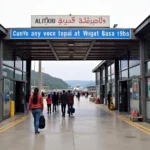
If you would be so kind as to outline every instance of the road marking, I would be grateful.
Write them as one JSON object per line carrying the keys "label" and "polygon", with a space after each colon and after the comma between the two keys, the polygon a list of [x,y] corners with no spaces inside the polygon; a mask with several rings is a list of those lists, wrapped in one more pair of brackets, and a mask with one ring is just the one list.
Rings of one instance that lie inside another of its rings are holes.
{"label": "road marking", "polygon": [[25,117],[22,117],[16,120],[9,123],[5,125],[0,127],[0,130],[10,125],[15,123],[16,122],[17,122],[22,119],[26,118],[28,116],[23,116]]}
{"label": "road marking", "polygon": [[0,133],[1,133],[16,125],[30,117],[30,115],[26,115],[28,116],[25,116],[17,120],[6,125],[0,128]]}
{"label": "road marking", "polygon": [[114,115],[115,116],[121,120],[122,120],[127,123],[131,125],[145,133],[150,135],[150,129],[138,124],[139,123],[135,123],[133,122],[121,115],[119,115],[112,111],[107,109],[107,108],[104,107],[99,105],[95,105],[98,107],[104,110],[110,114]]}

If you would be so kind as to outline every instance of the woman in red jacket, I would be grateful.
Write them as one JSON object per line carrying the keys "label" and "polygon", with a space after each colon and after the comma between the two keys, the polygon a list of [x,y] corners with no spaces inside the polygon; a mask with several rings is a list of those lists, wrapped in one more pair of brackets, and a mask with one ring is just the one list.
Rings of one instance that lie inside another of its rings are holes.
{"label": "woman in red jacket", "polygon": [[46,100],[47,102],[47,112],[48,110],[47,114],[51,113],[51,110],[52,98],[50,98],[50,94],[48,94],[48,96]]}
{"label": "woman in red jacket", "polygon": [[43,99],[41,95],[42,94],[37,93],[40,91],[38,90],[40,89],[36,88],[35,87],[33,95],[30,96],[29,103],[29,110],[32,110],[33,118],[34,116],[34,121],[35,133],[37,134],[41,133],[38,131],[39,126],[39,122],[40,116],[43,110],[43,106],[44,108],[43,103]]}

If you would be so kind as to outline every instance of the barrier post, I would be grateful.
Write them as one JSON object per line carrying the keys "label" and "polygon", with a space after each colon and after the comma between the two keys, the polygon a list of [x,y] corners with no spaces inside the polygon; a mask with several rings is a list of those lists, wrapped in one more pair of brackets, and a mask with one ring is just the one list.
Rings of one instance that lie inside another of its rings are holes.
{"label": "barrier post", "polygon": [[10,101],[10,116],[13,117],[15,113],[15,102],[14,101]]}

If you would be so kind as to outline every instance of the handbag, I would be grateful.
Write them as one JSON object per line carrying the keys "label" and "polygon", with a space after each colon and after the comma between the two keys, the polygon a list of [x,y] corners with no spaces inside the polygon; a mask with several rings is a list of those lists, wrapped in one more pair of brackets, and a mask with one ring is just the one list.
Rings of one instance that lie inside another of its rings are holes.
{"label": "handbag", "polygon": [[45,118],[43,114],[43,112],[40,117],[39,123],[39,127],[40,129],[44,129],[45,127],[45,121],[46,123]]}

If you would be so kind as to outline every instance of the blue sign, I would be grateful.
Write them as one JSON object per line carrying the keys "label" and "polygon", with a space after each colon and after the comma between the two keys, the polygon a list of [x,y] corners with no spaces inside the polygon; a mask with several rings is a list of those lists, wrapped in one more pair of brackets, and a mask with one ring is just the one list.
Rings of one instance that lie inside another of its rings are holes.
{"label": "blue sign", "polygon": [[84,28],[80,29],[74,28],[53,28],[49,29],[41,28],[39,29],[31,28],[29,29],[11,29],[10,34],[10,38],[13,39],[129,39],[131,38],[131,34],[130,29],[90,29]]}

